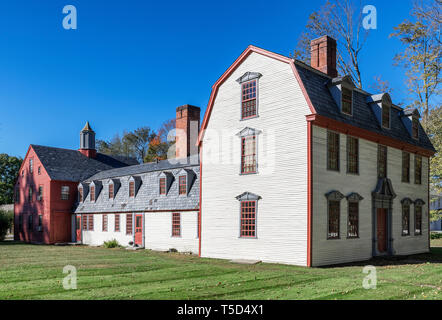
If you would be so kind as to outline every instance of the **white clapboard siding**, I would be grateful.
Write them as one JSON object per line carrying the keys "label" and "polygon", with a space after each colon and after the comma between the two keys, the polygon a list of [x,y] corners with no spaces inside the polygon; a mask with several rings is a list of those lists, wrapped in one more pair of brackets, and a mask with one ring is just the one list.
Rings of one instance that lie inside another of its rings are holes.
{"label": "white clapboard siding", "polygon": [[[202,241],[201,256],[208,257],[231,259],[235,258],[250,259],[299,265],[307,265],[307,126],[305,116],[311,112],[289,65],[253,52],[230,76],[219,88],[203,142],[202,171]],[[247,71],[262,73],[258,86],[258,118],[241,121],[241,86],[235,81]],[[240,175],[240,139],[236,134],[247,126],[262,131],[257,138],[258,174]],[[240,202],[234,198],[244,192],[250,192],[263,197],[258,201],[257,214],[257,238],[240,238]]]}
{"label": "white clapboard siding", "polygon": [[[327,130],[313,125],[313,262],[314,266],[348,262],[368,259],[372,257],[372,191],[376,188],[377,178],[377,144],[363,139],[359,139],[359,175],[347,174],[346,143],[346,134],[340,134],[340,172],[327,171],[327,151],[326,146]],[[427,202],[428,189],[427,185],[428,173],[428,159],[423,156],[422,185],[414,185],[414,154],[410,158],[410,183],[401,183],[402,157],[402,151],[388,147],[387,156],[387,176],[391,179],[393,188],[397,195],[393,203],[393,253],[398,255],[415,253],[428,251],[428,208],[426,204],[423,208],[423,234],[419,236],[412,235],[407,237],[401,236],[402,221],[401,200],[406,197],[416,200],[420,198]],[[348,213],[347,201],[344,197],[341,201],[340,230],[340,239],[327,240],[327,200],[324,194],[335,189],[345,195],[355,191],[364,198],[359,204],[359,239],[347,239],[347,224]],[[410,219],[411,223],[410,230],[414,231],[414,208],[412,204]]]}
{"label": "white clapboard siding", "polygon": [[181,220],[181,237],[172,237],[172,212],[149,212],[145,213],[145,248],[160,251],[166,251],[173,248],[181,252],[191,252],[198,255],[198,248],[199,244],[197,224],[198,224],[198,211],[186,211],[184,212],[180,212]]}
{"label": "white clapboard siding", "polygon": [[120,231],[115,233],[115,214],[108,214],[108,226],[107,231],[102,231],[102,214],[94,214],[94,231],[88,231],[82,230],[82,243],[89,245],[103,245],[104,242],[109,240],[116,239],[120,245],[127,246],[129,245],[129,242],[134,240],[133,235],[126,235],[126,214],[120,214]]}

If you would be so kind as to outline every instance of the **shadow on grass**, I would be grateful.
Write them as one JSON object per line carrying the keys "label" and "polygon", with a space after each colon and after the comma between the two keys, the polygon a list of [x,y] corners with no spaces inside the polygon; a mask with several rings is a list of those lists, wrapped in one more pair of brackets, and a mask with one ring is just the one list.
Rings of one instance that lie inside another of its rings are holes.
{"label": "shadow on grass", "polygon": [[377,266],[402,265],[434,263],[442,263],[442,247],[432,247],[430,252],[426,253],[410,255],[387,256],[375,257],[365,261],[353,262],[319,267],[322,268],[337,268],[341,267],[362,266],[370,265]]}

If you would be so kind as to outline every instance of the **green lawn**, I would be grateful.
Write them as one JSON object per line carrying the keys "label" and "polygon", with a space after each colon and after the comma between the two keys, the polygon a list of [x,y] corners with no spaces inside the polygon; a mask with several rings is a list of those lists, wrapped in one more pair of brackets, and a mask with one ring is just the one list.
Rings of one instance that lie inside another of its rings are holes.
{"label": "green lawn", "polygon": [[[324,268],[309,268],[272,264],[244,265],[232,264],[227,261],[212,259],[202,259],[192,256],[173,253],[161,253],[144,250],[134,251],[88,247],[28,245],[9,242],[0,242],[0,299],[442,299],[442,239],[433,242],[432,254],[417,255],[397,260],[376,260],[369,263],[377,266],[377,289],[367,290],[362,287],[363,277],[362,268],[366,263],[342,267]],[[77,269],[78,281],[76,290],[64,290],[62,284],[64,276],[62,272],[64,265],[74,265]]]}

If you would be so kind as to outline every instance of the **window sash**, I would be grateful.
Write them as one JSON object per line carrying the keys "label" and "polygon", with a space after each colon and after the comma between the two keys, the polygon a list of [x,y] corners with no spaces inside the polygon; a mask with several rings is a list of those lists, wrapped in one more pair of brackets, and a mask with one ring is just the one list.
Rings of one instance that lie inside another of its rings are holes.
{"label": "window sash", "polygon": [[159,194],[162,195],[166,194],[166,179],[164,178],[160,178],[159,181]]}
{"label": "window sash", "polygon": [[358,174],[359,172],[359,158],[358,160],[359,152],[359,148],[358,139],[353,137],[347,136],[347,149],[348,155],[347,153],[348,165],[348,173]]}
{"label": "window sash", "polygon": [[422,235],[422,206],[420,205],[415,205],[415,235]]}
{"label": "window sash", "polygon": [[386,178],[387,176],[387,147],[382,145],[378,145],[378,177],[381,178]]}
{"label": "window sash", "polygon": [[344,87],[342,87],[342,112],[351,115],[352,113],[352,91]]}
{"label": "window sash", "polygon": [[422,182],[422,158],[421,156],[416,154],[415,157],[415,184],[421,184]]}
{"label": "window sash", "polygon": [[102,217],[102,231],[107,232],[108,230],[108,218],[107,214],[103,214]]}
{"label": "window sash", "polygon": [[179,193],[180,195],[187,194],[187,181],[186,176],[179,176]]}
{"label": "window sash", "polygon": [[119,232],[120,230],[120,216],[119,214],[115,214],[115,232]]}
{"label": "window sash", "polygon": [[338,201],[332,200],[328,200],[328,230],[327,239],[339,239],[340,235],[340,202]]}
{"label": "window sash", "polygon": [[95,201],[95,188],[96,187],[92,186],[90,188],[90,200],[91,202]]}
{"label": "window sash", "polygon": [[132,235],[132,214],[126,214],[126,234],[128,235]]}
{"label": "window sash", "polygon": [[241,201],[241,206],[240,229],[240,237],[256,237],[256,201]]}
{"label": "window sash", "polygon": [[241,173],[245,174],[252,173],[256,173],[256,137],[257,136],[254,135],[241,138]]}
{"label": "window sash", "polygon": [[406,236],[410,235],[410,205],[406,204],[403,204],[402,207],[402,236]]}
{"label": "window sash", "polygon": [[61,186],[61,200],[69,200],[69,186]]}
{"label": "window sash", "polygon": [[109,199],[113,199],[114,197],[114,186],[113,184],[109,184],[108,193],[109,191]]}
{"label": "window sash", "polygon": [[93,231],[94,229],[94,216],[93,214],[89,214],[88,217],[88,229],[89,231]]}
{"label": "window sash", "polygon": [[129,197],[134,197],[135,193],[135,183],[134,181],[130,181],[129,184]]}
{"label": "window sash", "polygon": [[241,118],[244,119],[256,116],[256,110],[257,112],[256,103],[256,80],[253,80],[248,82],[242,83],[241,87],[242,93],[241,98],[242,96],[241,109]]}
{"label": "window sash", "polygon": [[359,236],[359,204],[360,203],[351,201],[349,202],[348,203],[348,232],[347,237],[350,238],[358,238]]}
{"label": "window sash", "polygon": [[181,217],[180,213],[172,213],[172,236],[175,237],[181,236]]}
{"label": "window sash", "polygon": [[410,182],[410,154],[407,152],[403,152],[402,155],[402,182]]}
{"label": "window sash", "polygon": [[339,171],[339,138],[340,138],[339,134],[334,132],[328,131],[327,134],[327,169],[330,170]]}
{"label": "window sash", "polygon": [[80,188],[79,191],[79,202],[83,202],[83,188]]}

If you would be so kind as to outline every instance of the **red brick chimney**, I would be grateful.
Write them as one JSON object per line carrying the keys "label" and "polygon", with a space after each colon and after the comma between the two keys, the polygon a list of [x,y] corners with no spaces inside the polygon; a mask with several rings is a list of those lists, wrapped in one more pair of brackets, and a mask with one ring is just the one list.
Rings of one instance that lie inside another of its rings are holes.
{"label": "red brick chimney", "polygon": [[337,47],[336,40],[326,35],[319,38],[315,39],[311,41],[311,67],[312,67],[332,77],[337,77],[336,60],[336,53]]}
{"label": "red brick chimney", "polygon": [[176,109],[176,151],[175,151],[177,159],[182,158],[186,158],[189,156],[198,154],[199,150],[198,146],[196,144],[199,132],[200,122],[200,108],[195,106],[189,105],[185,105],[181,106]]}

